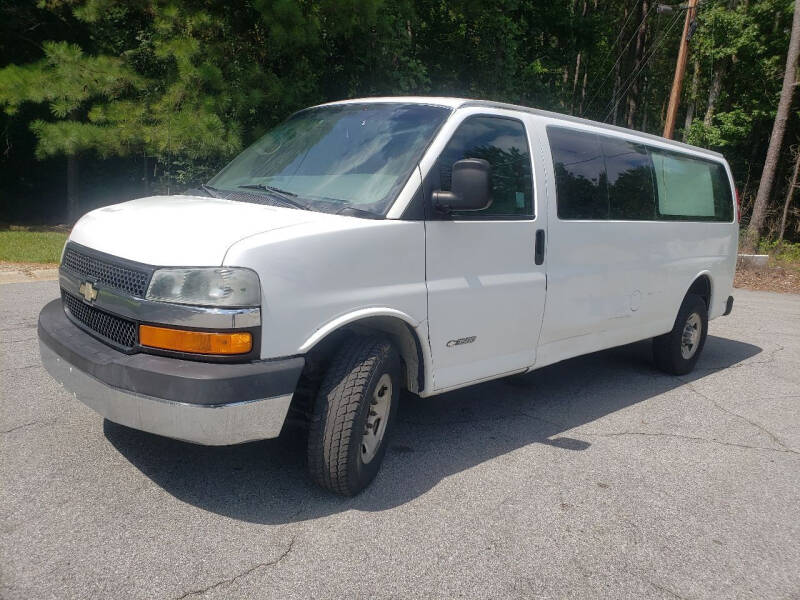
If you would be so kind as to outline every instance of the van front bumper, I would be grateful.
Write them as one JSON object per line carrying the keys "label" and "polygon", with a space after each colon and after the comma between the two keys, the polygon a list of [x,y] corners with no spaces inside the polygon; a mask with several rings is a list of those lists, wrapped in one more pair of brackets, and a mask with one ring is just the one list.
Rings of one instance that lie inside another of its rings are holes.
{"label": "van front bumper", "polygon": [[39,316],[38,331],[41,359],[46,370],[79,400],[109,420],[133,428],[168,437],[204,445],[228,445],[276,437],[280,434],[297,383],[305,363],[303,357],[235,364],[198,362],[141,353],[127,354],[117,351],[83,331],[66,317],[60,300],[55,300],[44,307]]}

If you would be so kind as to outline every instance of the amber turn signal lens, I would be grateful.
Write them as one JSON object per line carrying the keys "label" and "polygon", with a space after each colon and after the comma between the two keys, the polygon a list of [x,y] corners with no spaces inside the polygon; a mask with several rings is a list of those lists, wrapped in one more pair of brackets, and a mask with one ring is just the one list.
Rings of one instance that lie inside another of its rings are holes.
{"label": "amber turn signal lens", "polygon": [[146,325],[140,325],[139,331],[140,345],[155,348],[189,353],[227,355],[250,353],[252,347],[252,337],[250,332],[219,333],[192,331],[165,328]]}

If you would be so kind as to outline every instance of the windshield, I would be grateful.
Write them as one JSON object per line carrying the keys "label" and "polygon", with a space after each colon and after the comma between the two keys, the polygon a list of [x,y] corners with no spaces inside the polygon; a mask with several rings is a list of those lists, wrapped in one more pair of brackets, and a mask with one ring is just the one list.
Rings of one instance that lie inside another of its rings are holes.
{"label": "windshield", "polygon": [[279,204],[329,212],[367,213],[383,217],[405,183],[434,134],[450,112],[447,108],[418,104],[374,103],[324,106],[301,111],[268,133],[244,151],[208,183],[207,190],[220,196],[243,201],[259,202],[265,197],[273,199]]}

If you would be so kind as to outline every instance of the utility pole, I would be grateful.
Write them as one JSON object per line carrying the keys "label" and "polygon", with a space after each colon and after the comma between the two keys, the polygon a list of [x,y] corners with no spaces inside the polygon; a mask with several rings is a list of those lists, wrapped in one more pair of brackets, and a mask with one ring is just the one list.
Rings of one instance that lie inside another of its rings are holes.
{"label": "utility pole", "polygon": [[688,56],[688,41],[691,23],[693,22],[696,12],[697,0],[689,0],[679,50],[670,98],[668,108],[663,137],[668,139],[672,139],[673,135],[686,67]]}

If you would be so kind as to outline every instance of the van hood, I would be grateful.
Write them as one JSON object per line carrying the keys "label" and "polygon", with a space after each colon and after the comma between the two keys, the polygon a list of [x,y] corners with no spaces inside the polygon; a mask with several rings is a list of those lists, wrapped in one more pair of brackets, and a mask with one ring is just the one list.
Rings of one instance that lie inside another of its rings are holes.
{"label": "van hood", "polygon": [[72,230],[70,240],[96,250],[127,259],[156,266],[212,266],[221,265],[228,249],[236,242],[253,235],[315,221],[343,218],[334,215],[296,209],[246,203],[215,198],[187,196],[155,196],[130,201],[94,210],[81,218]]}

